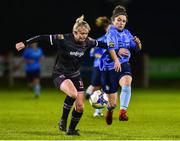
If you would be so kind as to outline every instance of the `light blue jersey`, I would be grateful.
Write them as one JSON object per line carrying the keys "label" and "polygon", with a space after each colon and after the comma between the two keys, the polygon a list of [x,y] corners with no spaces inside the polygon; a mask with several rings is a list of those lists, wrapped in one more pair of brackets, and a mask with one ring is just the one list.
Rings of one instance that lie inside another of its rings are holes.
{"label": "light blue jersey", "polygon": [[39,64],[40,59],[43,55],[42,49],[40,48],[34,49],[30,47],[29,47],[25,48],[25,49],[23,53],[23,58],[24,58],[26,62],[25,69],[26,72],[32,72],[30,71],[40,70],[40,62]]}
{"label": "light blue jersey", "polygon": [[[110,51],[110,50],[114,49],[116,53],[117,54],[120,48],[124,48],[128,49],[128,50],[132,49],[136,50],[138,49],[136,44],[133,39],[135,39],[134,38],[130,32],[126,29],[124,29],[121,31],[120,31],[115,27],[112,25],[111,25],[106,35],[107,39],[108,50],[103,55],[101,59],[100,68],[102,70],[110,70],[114,69],[114,61],[112,60],[108,51]],[[125,62],[129,62],[130,56],[131,56],[130,51],[128,56],[125,55],[119,56],[119,60],[121,64]]]}
{"label": "light blue jersey", "polygon": [[[99,67],[100,63],[100,59],[105,51],[106,51],[106,49],[98,47],[94,47],[96,48],[92,48],[90,51],[90,57],[94,57],[94,62],[93,66],[95,67]],[[106,36],[104,35],[96,40],[101,41],[105,43],[106,43]]]}

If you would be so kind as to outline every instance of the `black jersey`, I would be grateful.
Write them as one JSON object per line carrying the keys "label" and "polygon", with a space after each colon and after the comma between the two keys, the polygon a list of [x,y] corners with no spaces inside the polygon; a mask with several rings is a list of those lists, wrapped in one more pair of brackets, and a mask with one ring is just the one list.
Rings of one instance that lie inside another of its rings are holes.
{"label": "black jersey", "polygon": [[97,42],[96,40],[89,38],[82,43],[80,43],[76,42],[72,33],[68,33],[70,34],[66,34],[46,35],[41,35],[37,36],[25,41],[25,44],[42,40],[44,40],[48,41],[53,45],[57,47],[57,55],[55,63],[53,69],[53,74],[62,74],[71,75],[75,73],[79,73],[80,69],[80,60],[84,55],[85,51],[89,48],[91,48],[97,46],[97,45],[106,48],[106,44],[104,44],[101,42]]}
{"label": "black jersey", "polygon": [[81,44],[76,42],[73,36],[73,34],[66,34],[64,35],[60,35],[61,37],[56,36],[52,36],[52,42],[56,47],[57,45],[57,55],[54,67],[53,72],[54,73],[62,72],[68,75],[68,74],[72,74],[78,72],[79,72],[80,68],[80,60],[84,55],[85,51],[89,48],[96,46],[96,42],[93,40],[87,40]]}

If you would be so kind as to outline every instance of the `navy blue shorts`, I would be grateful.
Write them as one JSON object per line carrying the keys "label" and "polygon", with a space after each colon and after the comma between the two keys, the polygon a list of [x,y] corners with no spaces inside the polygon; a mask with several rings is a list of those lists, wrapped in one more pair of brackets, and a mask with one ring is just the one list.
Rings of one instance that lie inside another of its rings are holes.
{"label": "navy blue shorts", "polygon": [[34,79],[39,78],[40,78],[40,70],[35,70],[33,71],[26,71],[26,78],[28,82],[32,82]]}
{"label": "navy blue shorts", "polygon": [[69,75],[66,75],[62,73],[63,74],[56,74],[58,75],[54,74],[53,76],[53,80],[54,84],[57,89],[60,89],[60,86],[63,81],[67,79],[70,79],[74,85],[78,92],[84,91],[84,85],[82,79],[80,75],[71,75],[73,76]]}
{"label": "navy blue shorts", "polygon": [[91,85],[94,86],[101,86],[101,72],[99,68],[100,67],[93,67],[93,69],[91,81]]}
{"label": "navy blue shorts", "polygon": [[102,75],[101,79],[102,83],[102,88],[104,92],[108,94],[110,93],[114,93],[118,91],[119,84],[119,80],[120,80],[122,76],[127,75],[128,75],[132,76],[130,64],[126,62],[126,63],[121,64],[121,72],[117,72],[113,69],[114,70],[104,71],[103,70]]}

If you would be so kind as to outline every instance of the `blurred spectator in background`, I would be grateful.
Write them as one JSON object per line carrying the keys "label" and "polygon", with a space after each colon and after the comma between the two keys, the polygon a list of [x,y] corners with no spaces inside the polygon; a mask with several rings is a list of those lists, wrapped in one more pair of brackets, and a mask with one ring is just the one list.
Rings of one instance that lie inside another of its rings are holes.
{"label": "blurred spectator in background", "polygon": [[3,77],[7,77],[9,73],[9,52],[2,50],[0,50],[0,72],[2,76]]}
{"label": "blurred spectator in background", "polygon": [[37,43],[33,43],[28,46],[30,47],[25,48],[25,49],[22,56],[25,62],[25,67],[26,77],[28,84],[29,87],[33,89],[35,96],[35,98],[38,98],[40,96],[41,90],[40,79],[40,75],[41,69],[40,62],[44,55],[42,50],[38,45]]}

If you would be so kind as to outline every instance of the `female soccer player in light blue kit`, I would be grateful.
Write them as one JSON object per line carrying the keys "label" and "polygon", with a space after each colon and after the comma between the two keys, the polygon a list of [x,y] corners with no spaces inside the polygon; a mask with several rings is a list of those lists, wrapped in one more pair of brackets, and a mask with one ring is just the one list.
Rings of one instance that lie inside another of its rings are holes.
{"label": "female soccer player in light blue kit", "polygon": [[[99,90],[100,90],[102,86],[101,77],[100,63],[100,59],[105,51],[107,50],[102,48],[97,47],[90,49],[90,57],[94,57],[93,71],[91,79],[91,85],[87,88],[86,93],[86,99],[90,98],[89,97],[94,91]],[[104,28],[103,29],[106,33],[108,30],[109,24],[110,26],[110,20],[105,16],[101,16],[103,17],[98,17],[96,20],[96,26],[100,28]],[[118,51],[119,56],[120,55],[127,55],[129,52],[129,50],[122,48]],[[94,117],[99,116],[103,116],[102,109],[96,109],[94,113]],[[106,34],[105,34],[96,40],[101,41],[107,44],[107,38]]]}
{"label": "female soccer player in light blue kit", "polygon": [[[101,72],[99,68],[100,60],[100,59],[102,55],[105,51],[105,49],[99,47],[95,47],[90,50],[90,57],[94,58],[93,69],[93,71],[91,77],[91,83],[89,87],[87,88],[86,93],[86,99],[88,99],[93,92],[97,90],[100,90],[102,85],[101,84]],[[98,17],[95,22],[95,23],[98,28],[101,28],[105,31],[103,32],[107,32],[107,30],[110,24],[110,20],[105,16],[101,16],[103,17]],[[93,115],[94,117],[99,116],[103,116],[102,109],[96,109]],[[106,43],[106,38],[105,34],[96,40],[101,41],[105,43]]]}
{"label": "female soccer player in light blue kit", "polygon": [[[104,51],[105,53],[105,49],[97,47],[93,48],[90,51],[90,57],[94,57],[93,71],[92,74],[91,81],[91,85],[87,88],[86,93],[86,99],[88,99],[88,98],[94,91],[102,89],[101,88],[101,72],[99,68],[100,60],[100,59],[102,55]],[[99,116],[103,116],[102,109],[96,109],[93,115],[94,117]],[[100,38],[98,38],[98,42],[99,41],[105,42],[106,41],[106,37],[105,35]]]}
{"label": "female soccer player in light blue kit", "polygon": [[117,96],[118,86],[121,86],[120,103],[119,121],[126,121],[128,120],[127,111],[131,96],[131,87],[132,77],[131,68],[129,63],[130,55],[131,57],[130,50],[128,55],[118,55],[118,50],[122,48],[127,48],[125,49],[138,51],[140,50],[142,46],[140,40],[135,36],[134,38],[132,35],[128,30],[124,28],[126,24],[127,20],[127,16],[126,9],[122,6],[120,6],[120,5],[115,7],[113,14],[111,18],[112,22],[112,24],[109,28],[107,35],[107,40],[108,50],[101,58],[101,70],[103,70],[102,74],[103,90],[104,91],[106,92],[108,96],[109,102],[107,109],[108,109],[106,116],[106,121],[108,125],[112,124],[112,120],[113,110],[117,105]]}
{"label": "female soccer player in light blue kit", "polygon": [[40,72],[41,70],[40,61],[44,55],[42,49],[37,46],[37,43],[32,43],[33,44],[29,45],[29,48],[26,48],[23,53],[23,57],[25,62],[25,68],[26,76],[29,86],[33,88],[36,99],[37,98],[39,97],[41,92],[40,79]]}

